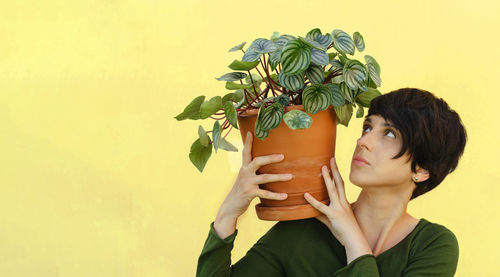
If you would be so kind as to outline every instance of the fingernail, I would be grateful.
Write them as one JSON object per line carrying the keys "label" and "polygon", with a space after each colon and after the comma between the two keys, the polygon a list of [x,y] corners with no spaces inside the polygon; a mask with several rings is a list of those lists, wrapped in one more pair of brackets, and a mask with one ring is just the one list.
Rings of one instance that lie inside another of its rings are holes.
{"label": "fingernail", "polygon": [[286,193],[282,193],[279,195],[283,198],[286,198],[287,196],[287,194]]}

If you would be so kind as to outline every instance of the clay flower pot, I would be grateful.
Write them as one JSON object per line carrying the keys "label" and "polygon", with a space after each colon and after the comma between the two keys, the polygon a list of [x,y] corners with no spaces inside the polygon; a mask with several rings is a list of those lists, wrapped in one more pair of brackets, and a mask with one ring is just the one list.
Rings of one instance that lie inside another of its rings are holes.
{"label": "clay flower pot", "polygon": [[[254,132],[254,125],[257,117],[258,109],[247,110],[237,117],[243,142],[245,141],[247,131],[251,132],[254,136],[252,147],[252,157],[284,153],[284,159],[280,162],[262,166],[256,174],[272,173],[293,173],[292,180],[273,182],[259,185],[260,188],[274,192],[285,192],[289,196],[284,200],[273,200],[260,198],[260,203],[255,206],[258,218],[262,220],[277,221],[295,220],[315,217],[322,214],[308,203],[303,195],[307,191],[318,200],[328,205],[330,201],[328,194],[321,172],[321,166],[329,165],[329,161],[335,154],[336,128],[336,115],[332,105],[328,109],[309,115],[313,119],[310,128],[292,130],[282,121],[278,127],[270,131],[268,137],[263,140],[256,138]],[[291,110],[297,109],[304,111],[303,105],[285,106],[285,113]]]}

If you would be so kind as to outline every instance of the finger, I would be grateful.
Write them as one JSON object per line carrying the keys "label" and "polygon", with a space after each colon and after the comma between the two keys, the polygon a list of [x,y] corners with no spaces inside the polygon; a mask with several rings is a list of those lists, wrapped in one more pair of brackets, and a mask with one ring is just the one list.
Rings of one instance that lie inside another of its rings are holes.
{"label": "finger", "polygon": [[261,198],[275,200],[282,200],[287,198],[287,194],[285,193],[277,193],[266,190],[258,189],[256,193],[256,196]]}
{"label": "finger", "polygon": [[260,156],[256,157],[252,160],[248,166],[248,169],[254,172],[259,168],[264,165],[272,163],[275,163],[280,161],[283,160],[284,156],[283,154],[271,154],[273,155]]}
{"label": "finger", "polygon": [[259,174],[261,175],[257,175],[251,179],[253,180],[252,181],[256,183],[254,184],[260,184],[272,182],[281,181],[286,181],[292,179],[292,174]]}
{"label": "finger", "polygon": [[344,204],[348,204],[346,197],[345,191],[345,187],[344,182],[341,176],[337,166],[336,159],[333,157],[330,162],[331,166],[332,172],[337,189],[339,199]]}
{"label": "finger", "polygon": [[328,192],[331,202],[338,203],[338,198],[339,200],[338,194],[330,174],[329,171],[325,165],[323,165],[321,171],[322,169],[322,174],[325,184],[325,185],[327,188]]}
{"label": "finger", "polygon": [[248,165],[251,161],[251,152],[253,137],[252,133],[249,131],[248,131],[244,142],[244,146],[242,152],[242,163],[244,166]]}
{"label": "finger", "polygon": [[326,205],[319,201],[314,198],[313,196],[306,192],[304,195],[305,199],[315,208],[324,214],[328,216],[328,208]]}

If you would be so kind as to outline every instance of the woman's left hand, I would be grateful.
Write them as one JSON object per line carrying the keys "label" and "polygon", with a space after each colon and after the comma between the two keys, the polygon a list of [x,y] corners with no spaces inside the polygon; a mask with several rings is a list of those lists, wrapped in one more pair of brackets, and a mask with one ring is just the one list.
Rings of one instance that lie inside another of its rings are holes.
{"label": "woman's left hand", "polygon": [[333,175],[333,180],[326,165],[322,166],[322,173],[328,192],[330,200],[330,204],[328,206],[314,198],[313,196],[306,192],[304,195],[307,201],[315,208],[324,214],[315,217],[327,226],[340,243],[345,246],[347,242],[359,239],[353,236],[360,235],[360,227],[355,217],[350,204],[346,199],[344,183],[338,170],[335,158],[331,158],[330,162]]}

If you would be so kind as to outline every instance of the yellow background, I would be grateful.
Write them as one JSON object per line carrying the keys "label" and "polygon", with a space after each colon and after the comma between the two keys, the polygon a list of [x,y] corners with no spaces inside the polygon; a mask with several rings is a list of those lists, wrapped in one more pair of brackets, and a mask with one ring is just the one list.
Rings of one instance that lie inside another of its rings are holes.
{"label": "yellow background", "polygon": [[[268,1],[169,1],[153,0],[31,1],[1,1],[0,13],[0,276],[194,276],[198,257],[219,207],[234,182],[240,163],[240,153],[214,152],[202,175],[189,161],[188,154],[200,123],[209,131],[213,120],[180,122],[173,119],[197,95],[225,95],[224,83],[213,79],[231,71],[227,67],[233,60],[241,58],[241,52],[227,52],[229,48],[245,40],[248,44],[258,37],[269,38],[274,31],[303,36],[311,29],[318,27],[324,32],[341,29],[351,34],[358,30],[364,37],[367,49],[362,53],[374,56],[381,65],[382,93],[408,86],[426,89],[443,98],[460,114],[469,134],[465,153],[456,171],[434,190],[410,203],[409,213],[445,225],[459,238],[460,254],[457,276],[492,276],[497,275],[500,178],[498,167],[500,132],[498,120],[499,81],[498,34],[500,4],[495,1]],[[276,222],[259,221],[253,208],[259,199],[255,199],[237,224],[239,232],[232,254],[234,263]],[[338,125],[337,155],[350,202],[355,200],[360,190],[348,182],[349,164],[356,138],[361,132],[361,120],[353,118],[348,128]],[[233,129],[228,138],[242,150],[238,130]]]}

